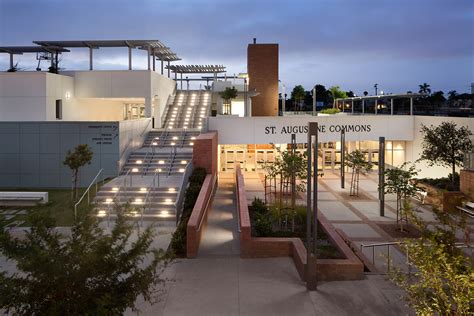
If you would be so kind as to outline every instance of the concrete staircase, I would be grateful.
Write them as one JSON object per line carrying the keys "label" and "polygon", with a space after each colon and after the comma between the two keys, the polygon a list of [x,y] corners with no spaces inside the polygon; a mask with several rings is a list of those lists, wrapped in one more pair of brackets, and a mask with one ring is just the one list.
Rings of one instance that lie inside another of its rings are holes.
{"label": "concrete staircase", "polygon": [[120,175],[102,187],[95,197],[95,203],[98,216],[106,219],[115,217],[115,206],[130,204],[129,216],[145,220],[155,220],[169,222],[165,225],[175,225],[176,217],[176,203],[180,192],[184,174],[187,166],[192,160],[192,152],[194,141],[199,134],[202,127],[203,119],[209,115],[212,94],[208,91],[178,91],[175,97],[170,99],[171,100],[166,113],[163,128],[150,130],[141,148],[131,153],[121,171]]}

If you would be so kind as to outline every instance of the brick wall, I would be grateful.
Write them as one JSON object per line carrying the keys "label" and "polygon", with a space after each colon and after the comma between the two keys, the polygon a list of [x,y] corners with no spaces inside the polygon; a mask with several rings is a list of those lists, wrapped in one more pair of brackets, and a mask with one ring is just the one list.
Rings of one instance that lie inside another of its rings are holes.
{"label": "brick wall", "polygon": [[217,178],[217,174],[208,174],[204,181],[197,199],[187,225],[187,238],[186,242],[187,250],[187,258],[195,258],[197,255],[201,239],[202,232],[207,223],[208,209],[210,203],[209,201],[212,197],[212,192]]}
{"label": "brick wall", "polygon": [[194,168],[199,167],[205,168],[208,174],[217,174],[218,159],[217,144],[218,146],[217,139],[218,136],[217,132],[209,132],[207,133],[201,134],[195,139],[193,149],[193,164]]}
{"label": "brick wall", "polygon": [[461,170],[460,173],[460,191],[462,192],[472,200],[474,201],[474,170]]}
{"label": "brick wall", "polygon": [[[238,207],[239,223],[241,231],[240,236],[240,252],[242,258],[281,257],[292,257],[298,272],[302,280],[306,280],[306,268],[307,257],[306,248],[300,238],[269,238],[267,237],[259,238],[251,236],[251,226],[243,176],[240,167],[237,165],[236,176],[237,205]],[[322,227],[329,236],[334,245],[336,245],[347,259],[317,259],[316,268],[317,280],[322,281],[345,280],[356,280],[364,278],[364,267],[362,263],[350,249],[325,217],[320,213],[319,221]]]}
{"label": "brick wall", "polygon": [[247,70],[249,77],[249,92],[254,90],[260,94],[252,98],[252,116],[278,116],[278,63],[279,57],[278,48],[278,44],[249,44],[247,54]]}

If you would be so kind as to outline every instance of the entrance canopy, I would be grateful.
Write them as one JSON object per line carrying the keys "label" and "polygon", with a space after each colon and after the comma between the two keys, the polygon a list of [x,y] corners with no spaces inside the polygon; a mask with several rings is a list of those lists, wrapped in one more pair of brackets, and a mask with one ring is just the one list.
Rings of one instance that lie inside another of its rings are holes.
{"label": "entrance canopy", "polygon": [[[210,73],[214,73],[214,78],[216,81],[218,73],[225,73],[226,66],[220,65],[171,65],[173,66],[168,65],[166,68],[168,69],[168,73],[171,69],[175,74],[175,80],[178,80],[177,75],[180,72],[181,88],[182,90],[183,78],[183,74],[193,74]],[[187,76],[185,80],[189,81]]]}

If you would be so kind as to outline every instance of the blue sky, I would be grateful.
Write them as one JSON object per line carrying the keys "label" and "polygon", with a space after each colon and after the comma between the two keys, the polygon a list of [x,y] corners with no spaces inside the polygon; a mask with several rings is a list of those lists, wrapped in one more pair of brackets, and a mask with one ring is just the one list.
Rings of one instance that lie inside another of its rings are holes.
{"label": "blue sky", "polygon": [[[30,45],[33,40],[139,39],[159,39],[174,50],[182,59],[181,64],[225,64],[230,74],[246,71],[246,48],[255,36],[260,43],[269,42],[280,43],[280,78],[288,88],[300,83],[309,90],[314,84],[339,85],[346,90],[352,90],[359,94],[366,90],[373,94],[373,83],[379,83],[379,89],[394,93],[417,89],[419,83],[428,82],[434,90],[467,92],[474,81],[474,0],[290,0],[286,1],[270,0],[175,0],[171,1],[155,0],[0,0],[0,46]],[[95,53],[96,69],[127,68],[127,49],[101,49]],[[63,57],[62,66],[68,69],[88,69],[88,51],[77,49]],[[24,55],[17,59],[20,67],[33,70],[36,66],[34,55]],[[134,54],[134,64],[139,68],[146,68],[145,54],[138,52]],[[8,55],[2,54],[0,58],[0,69],[8,68]]]}

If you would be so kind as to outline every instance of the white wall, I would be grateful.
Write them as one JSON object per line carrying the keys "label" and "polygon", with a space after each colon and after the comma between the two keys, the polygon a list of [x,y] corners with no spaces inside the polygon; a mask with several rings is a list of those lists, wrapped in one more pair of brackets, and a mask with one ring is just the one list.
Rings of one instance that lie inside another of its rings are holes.
{"label": "white wall", "polygon": [[219,144],[264,144],[273,143],[278,144],[290,142],[290,137],[292,133],[296,134],[297,142],[302,143],[307,143],[307,134],[305,130],[309,122],[318,122],[322,129],[324,125],[324,132],[319,133],[319,142],[336,141],[340,140],[340,130],[336,126],[344,125],[363,126],[370,127],[370,132],[366,127],[366,131],[352,132],[346,132],[346,141],[372,140],[376,141],[381,136],[386,137],[386,140],[405,140],[409,141],[413,140],[413,124],[414,118],[410,116],[364,116],[332,115],[334,116],[314,117],[303,116],[285,117],[243,117],[245,118],[222,116],[208,118],[208,130],[217,130],[219,134]]}
{"label": "white wall", "polygon": [[[422,124],[428,126],[432,125],[436,126],[441,124],[443,122],[453,122],[460,126],[467,126],[474,134],[474,118],[441,117],[421,116],[415,116],[414,125],[414,140],[406,143],[405,155],[406,161],[414,162],[420,158],[422,151],[422,142],[423,140],[421,130]],[[429,166],[427,162],[423,161],[421,162],[414,163],[419,171],[418,177],[423,178],[428,177],[433,178],[444,177],[451,173],[452,169],[438,166]]]}
{"label": "white wall", "polygon": [[117,166],[119,171],[125,163],[130,153],[135,150],[139,149],[142,145],[148,133],[151,128],[151,118],[144,118],[146,119],[123,121],[119,121],[119,158]]}
{"label": "white wall", "polygon": [[[55,121],[55,101],[61,98],[63,106],[63,121],[72,120],[86,120],[90,121],[107,120],[123,120],[121,104],[136,102],[127,100],[131,98],[140,98],[140,103],[145,103],[149,115],[154,115],[156,120],[160,123],[160,116],[163,112],[169,96],[173,93],[175,86],[174,81],[159,74],[148,70],[136,70],[132,71],[72,71],[59,74],[53,74],[45,72],[32,72],[0,73],[0,121]],[[117,99],[126,99],[118,102]]]}

